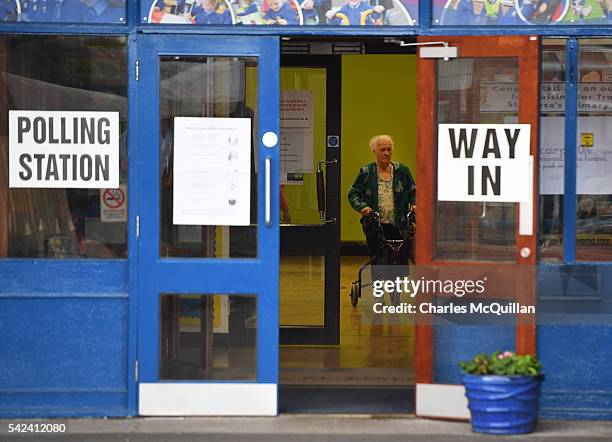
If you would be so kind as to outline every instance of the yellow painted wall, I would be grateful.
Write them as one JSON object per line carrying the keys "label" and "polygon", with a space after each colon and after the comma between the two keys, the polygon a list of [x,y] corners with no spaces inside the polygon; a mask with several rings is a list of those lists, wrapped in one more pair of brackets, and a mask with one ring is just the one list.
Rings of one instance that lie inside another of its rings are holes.
{"label": "yellow painted wall", "polygon": [[341,241],[365,241],[359,220],[361,216],[348,205],[347,193],[361,166],[374,160],[368,144],[372,136],[385,133],[392,136],[395,142],[393,160],[407,164],[416,180],[416,101],[416,55],[344,55],[342,59],[342,127],[341,138],[342,142],[341,173]]}

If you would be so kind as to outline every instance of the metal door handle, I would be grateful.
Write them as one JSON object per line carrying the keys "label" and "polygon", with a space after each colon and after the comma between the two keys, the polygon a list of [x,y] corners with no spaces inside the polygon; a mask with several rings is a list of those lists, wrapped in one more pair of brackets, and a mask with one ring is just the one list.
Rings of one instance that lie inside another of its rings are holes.
{"label": "metal door handle", "polygon": [[321,222],[325,224],[332,223],[336,222],[336,218],[326,219],[326,201],[325,182],[322,168],[322,164],[337,164],[338,161],[336,159],[328,161],[324,160],[319,161],[317,165],[317,192],[318,208]]}
{"label": "metal door handle", "polygon": [[268,155],[265,159],[265,222],[266,226],[271,226],[271,159]]}

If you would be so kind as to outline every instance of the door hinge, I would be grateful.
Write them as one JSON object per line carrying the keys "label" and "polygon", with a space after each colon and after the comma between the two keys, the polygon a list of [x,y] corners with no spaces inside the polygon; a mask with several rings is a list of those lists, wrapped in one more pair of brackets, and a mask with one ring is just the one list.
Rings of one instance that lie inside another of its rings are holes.
{"label": "door hinge", "polygon": [[135,73],[136,81],[139,81],[139,61],[137,60],[135,64]]}
{"label": "door hinge", "polygon": [[136,219],[136,237],[139,238],[140,234],[140,218],[137,214]]}
{"label": "door hinge", "polygon": [[138,382],[139,372],[139,363],[137,359],[136,358],[134,367],[135,373],[134,371],[135,380],[136,384]]}

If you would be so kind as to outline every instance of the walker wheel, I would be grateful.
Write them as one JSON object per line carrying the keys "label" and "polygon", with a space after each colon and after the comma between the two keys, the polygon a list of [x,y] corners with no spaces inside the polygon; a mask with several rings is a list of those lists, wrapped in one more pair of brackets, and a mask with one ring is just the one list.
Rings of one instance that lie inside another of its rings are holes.
{"label": "walker wheel", "polygon": [[351,291],[350,295],[351,299],[351,306],[356,307],[358,303],[359,298],[361,294],[360,291],[360,287],[358,283],[359,282],[353,282],[351,287]]}

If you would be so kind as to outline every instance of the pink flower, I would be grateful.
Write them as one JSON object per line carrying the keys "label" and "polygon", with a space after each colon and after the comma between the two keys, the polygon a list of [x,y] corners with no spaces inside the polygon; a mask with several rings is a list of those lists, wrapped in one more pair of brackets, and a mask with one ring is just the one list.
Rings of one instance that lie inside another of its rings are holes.
{"label": "pink flower", "polygon": [[513,355],[513,353],[509,351],[505,351],[503,354],[503,357],[512,357]]}
{"label": "pink flower", "polygon": [[497,356],[497,360],[498,359],[500,360],[504,358],[504,354],[498,354]]}

